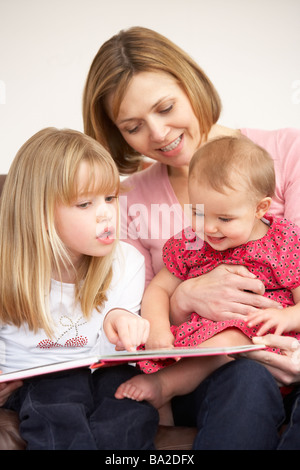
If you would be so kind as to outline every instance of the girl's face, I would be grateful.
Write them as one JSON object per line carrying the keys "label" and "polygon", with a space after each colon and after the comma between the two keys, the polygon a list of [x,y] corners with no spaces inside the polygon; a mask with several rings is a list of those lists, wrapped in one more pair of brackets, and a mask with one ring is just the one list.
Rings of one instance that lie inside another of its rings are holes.
{"label": "girl's face", "polygon": [[56,205],[55,218],[56,229],[60,238],[68,250],[75,266],[81,259],[83,255],[86,255],[99,257],[107,255],[112,249],[113,243],[116,237],[117,225],[117,199],[115,194],[102,194],[92,191],[88,193],[84,191],[89,180],[90,166],[84,162],[80,164],[77,178],[78,190],[78,197],[72,202],[70,206],[61,204]]}
{"label": "girl's face", "polygon": [[201,239],[204,239],[214,250],[221,251],[239,246],[244,244],[251,240],[256,240],[265,234],[265,225],[260,222],[261,215],[259,211],[260,205],[250,200],[249,193],[245,190],[234,190],[227,188],[225,194],[216,191],[208,185],[199,184],[193,177],[189,182],[189,191],[190,203],[192,207],[192,225],[193,229]]}
{"label": "girl's face", "polygon": [[[126,91],[120,107],[118,116],[114,122],[129,145],[141,154],[170,166],[179,167],[188,165],[193,155],[200,145],[200,133],[199,122],[195,115],[190,102],[186,94],[174,78],[165,73],[145,72],[140,72],[133,77]],[[112,117],[113,94],[108,99],[108,107],[110,116]]]}

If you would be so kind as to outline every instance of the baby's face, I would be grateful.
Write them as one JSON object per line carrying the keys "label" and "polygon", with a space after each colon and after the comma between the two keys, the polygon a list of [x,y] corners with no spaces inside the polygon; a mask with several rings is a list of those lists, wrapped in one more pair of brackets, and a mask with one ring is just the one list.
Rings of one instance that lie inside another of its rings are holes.
{"label": "baby's face", "polygon": [[190,203],[192,207],[192,227],[199,237],[204,240],[216,250],[221,251],[239,246],[244,244],[251,240],[259,238],[257,231],[259,220],[256,216],[256,205],[246,190],[235,190],[228,188],[224,188],[224,194],[215,190],[210,186],[206,184],[199,184],[193,177],[189,182],[189,191]]}

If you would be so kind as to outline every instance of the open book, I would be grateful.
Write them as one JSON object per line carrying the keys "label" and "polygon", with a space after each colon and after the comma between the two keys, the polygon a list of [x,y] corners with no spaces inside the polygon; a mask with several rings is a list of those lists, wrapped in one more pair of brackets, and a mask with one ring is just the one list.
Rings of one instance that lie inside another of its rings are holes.
{"label": "open book", "polygon": [[32,368],[5,373],[0,374],[0,383],[16,380],[21,380],[32,377],[55,372],[83,367],[88,367],[92,370],[102,367],[118,364],[126,362],[132,363],[144,360],[151,359],[160,360],[170,358],[177,358],[204,356],[238,354],[243,352],[247,352],[265,349],[265,345],[259,345],[250,344],[235,347],[215,348],[208,348],[204,347],[192,348],[187,347],[185,348],[160,349],[148,350],[137,350],[133,352],[123,351],[108,355],[94,356],[76,359],[68,361],[48,364]]}

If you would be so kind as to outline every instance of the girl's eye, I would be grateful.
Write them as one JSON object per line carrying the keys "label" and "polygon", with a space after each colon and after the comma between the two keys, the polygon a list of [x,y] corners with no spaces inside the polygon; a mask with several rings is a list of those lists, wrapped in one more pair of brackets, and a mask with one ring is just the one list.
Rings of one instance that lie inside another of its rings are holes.
{"label": "girl's eye", "polygon": [[116,198],[117,200],[117,196],[106,196],[105,199],[106,202],[109,203],[113,202]]}
{"label": "girl's eye", "polygon": [[82,202],[84,203],[77,204],[76,207],[83,209],[87,208],[90,204],[90,202]]}
{"label": "girl's eye", "polygon": [[219,217],[219,220],[226,223],[232,221],[232,219],[228,218]]}

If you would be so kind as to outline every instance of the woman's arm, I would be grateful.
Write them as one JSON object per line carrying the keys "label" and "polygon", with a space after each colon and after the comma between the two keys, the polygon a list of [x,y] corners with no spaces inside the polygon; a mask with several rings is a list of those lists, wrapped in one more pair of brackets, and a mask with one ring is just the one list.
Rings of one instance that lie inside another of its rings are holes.
{"label": "woman's arm", "polygon": [[171,298],[171,324],[178,325],[188,320],[191,313],[195,312],[204,317],[216,321],[231,319],[240,319],[245,320],[245,315],[262,308],[278,308],[278,303],[263,296],[264,292],[264,288],[263,283],[259,280],[243,266],[233,265],[220,265],[209,273],[183,282],[178,286]]}

